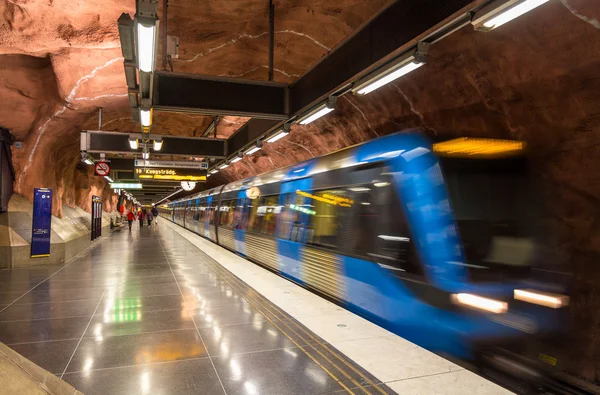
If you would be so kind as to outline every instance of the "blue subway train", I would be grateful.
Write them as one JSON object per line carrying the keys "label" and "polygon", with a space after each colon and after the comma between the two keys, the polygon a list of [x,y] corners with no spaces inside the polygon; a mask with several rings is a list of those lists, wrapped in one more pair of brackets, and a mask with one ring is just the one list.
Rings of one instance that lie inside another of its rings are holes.
{"label": "blue subway train", "polygon": [[534,197],[521,142],[464,138],[434,144],[420,132],[404,132],[386,136],[289,167],[218,187],[172,202],[160,210],[162,216],[238,254],[336,302],[348,309],[429,350],[463,359],[473,359],[480,349],[503,342],[521,341],[530,336],[553,334],[560,330],[568,301],[564,284],[552,280],[553,266],[551,255],[544,253],[544,238],[534,217],[535,204],[528,204]]}

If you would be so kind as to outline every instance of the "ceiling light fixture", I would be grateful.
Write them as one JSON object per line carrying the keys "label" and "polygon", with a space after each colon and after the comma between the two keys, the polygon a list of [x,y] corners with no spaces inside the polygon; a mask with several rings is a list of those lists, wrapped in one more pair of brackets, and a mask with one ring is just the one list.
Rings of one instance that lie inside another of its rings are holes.
{"label": "ceiling light fixture", "polygon": [[146,151],[142,153],[142,157],[144,160],[148,160],[150,157],[149,152],[146,152]]}
{"label": "ceiling light fixture", "polygon": [[161,139],[155,139],[153,145],[153,149],[156,151],[160,151],[162,147],[163,143],[163,140]]}
{"label": "ceiling light fixture", "polygon": [[286,123],[285,123],[283,127],[277,132],[270,137],[270,138],[266,140],[268,144],[269,143],[273,143],[290,134],[291,129],[290,124]]}
{"label": "ceiling light fixture", "polygon": [[137,139],[133,138],[130,137],[128,141],[129,141],[130,148],[134,150],[137,150],[139,146],[138,141]]}
{"label": "ceiling light fixture", "polygon": [[230,165],[227,163],[222,164],[220,167],[219,165],[219,169],[221,169],[221,170],[226,168]]}
{"label": "ceiling light fixture", "polygon": [[316,120],[333,111],[334,111],[336,104],[336,96],[331,96],[326,102],[316,107],[298,120],[301,125],[307,125]]}
{"label": "ceiling light fixture", "polygon": [[143,127],[148,127],[151,125],[152,121],[152,109],[140,109],[140,121]]}
{"label": "ceiling light fixture", "polygon": [[137,24],[137,42],[138,68],[144,72],[154,72],[154,66],[156,46],[156,36],[157,30],[155,21],[150,19],[144,19],[144,22],[138,19]]}
{"label": "ceiling light fixture", "polygon": [[210,174],[214,174],[218,173],[218,170],[216,169],[214,169],[210,171]]}
{"label": "ceiling light fixture", "polygon": [[231,164],[236,163],[242,160],[243,158],[243,154],[242,152],[238,152],[235,158],[233,158],[230,162]]}
{"label": "ceiling light fixture", "polygon": [[481,31],[490,31],[528,12],[549,1],[550,0],[498,0],[483,8],[475,13],[471,21],[475,29]]}
{"label": "ceiling light fixture", "polygon": [[368,75],[354,84],[352,91],[356,94],[365,95],[419,68],[425,64],[428,51],[429,43],[419,42],[417,47],[402,55]]}
{"label": "ceiling light fixture", "polygon": [[258,140],[255,146],[247,150],[244,154],[247,155],[251,155],[261,150],[262,146],[262,141]]}
{"label": "ceiling light fixture", "polygon": [[94,164],[94,160],[92,156],[86,152],[82,151],[81,154],[81,159],[85,164],[90,165]]}

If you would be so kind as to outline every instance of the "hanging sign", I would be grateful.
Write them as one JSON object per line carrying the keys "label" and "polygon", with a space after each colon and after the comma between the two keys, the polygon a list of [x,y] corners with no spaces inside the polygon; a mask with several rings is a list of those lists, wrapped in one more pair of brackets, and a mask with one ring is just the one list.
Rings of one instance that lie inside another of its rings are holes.
{"label": "hanging sign", "polygon": [[34,258],[50,256],[51,227],[52,207],[52,189],[44,188],[34,188],[34,194],[32,228],[31,251],[31,257]]}
{"label": "hanging sign", "polygon": [[97,162],[95,165],[95,174],[99,176],[108,176],[110,173],[110,167],[109,163],[105,162]]}
{"label": "hanging sign", "polygon": [[167,161],[153,160],[135,159],[135,167],[142,167],[165,168],[175,168],[198,169],[208,169],[208,163],[203,161]]}
{"label": "hanging sign", "polygon": [[141,168],[137,167],[135,172],[139,179],[148,179],[168,181],[206,181],[207,171],[202,169],[188,169],[166,168]]}

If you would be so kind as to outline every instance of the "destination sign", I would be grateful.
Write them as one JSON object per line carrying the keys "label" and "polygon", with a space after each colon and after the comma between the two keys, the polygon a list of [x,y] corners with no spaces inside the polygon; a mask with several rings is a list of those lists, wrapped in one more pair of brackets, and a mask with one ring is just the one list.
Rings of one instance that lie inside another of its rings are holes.
{"label": "destination sign", "polygon": [[207,171],[204,169],[188,169],[166,168],[141,168],[137,167],[135,172],[139,179],[148,179],[168,181],[206,181],[207,175]]}
{"label": "destination sign", "polygon": [[163,168],[196,169],[208,169],[208,163],[201,161],[167,161],[153,160],[135,159],[135,167],[142,167]]}

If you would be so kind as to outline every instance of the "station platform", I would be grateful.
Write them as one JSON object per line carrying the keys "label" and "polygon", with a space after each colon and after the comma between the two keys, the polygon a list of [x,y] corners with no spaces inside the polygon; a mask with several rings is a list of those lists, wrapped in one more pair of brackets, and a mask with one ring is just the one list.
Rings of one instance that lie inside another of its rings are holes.
{"label": "station platform", "polygon": [[5,270],[0,273],[0,341],[38,365],[66,381],[84,394],[435,394],[506,394],[510,392],[459,366],[421,348],[318,296],[160,217],[158,226],[113,233],[64,265]]}

